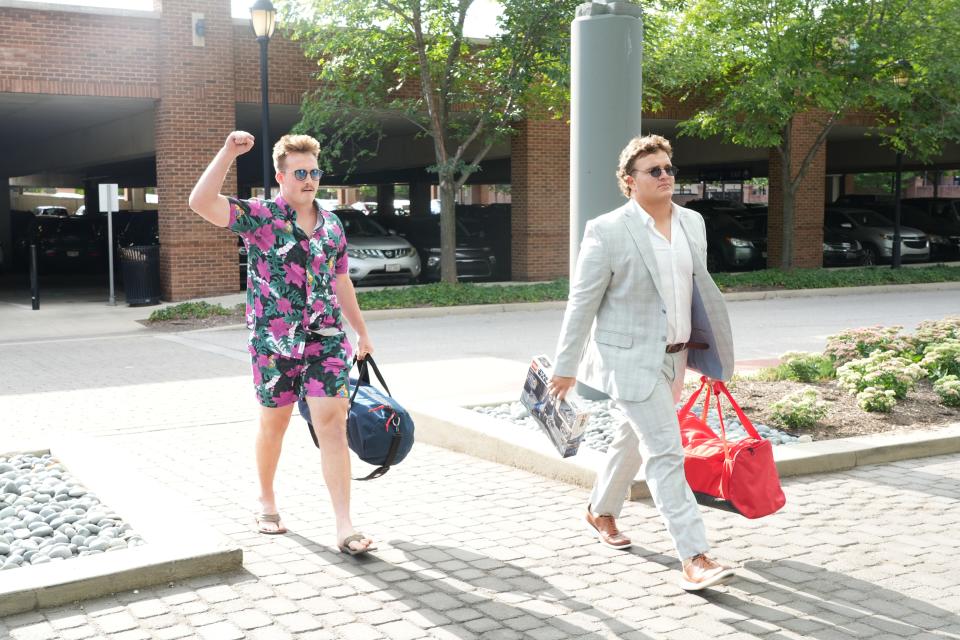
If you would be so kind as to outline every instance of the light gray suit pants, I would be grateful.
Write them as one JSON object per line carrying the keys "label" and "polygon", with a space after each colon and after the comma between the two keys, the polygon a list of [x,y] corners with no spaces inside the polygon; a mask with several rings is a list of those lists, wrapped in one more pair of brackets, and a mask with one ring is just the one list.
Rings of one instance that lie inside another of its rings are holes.
{"label": "light gray suit pants", "polygon": [[686,351],[675,354],[666,354],[660,376],[650,397],[641,403],[614,399],[626,419],[619,427],[609,448],[607,463],[598,473],[591,497],[591,510],[594,514],[619,516],[630,485],[641,467],[655,504],[666,525],[680,559],[686,559],[709,550],[705,529],[697,504],[684,476],[684,457],[675,405],[679,400],[686,368]]}

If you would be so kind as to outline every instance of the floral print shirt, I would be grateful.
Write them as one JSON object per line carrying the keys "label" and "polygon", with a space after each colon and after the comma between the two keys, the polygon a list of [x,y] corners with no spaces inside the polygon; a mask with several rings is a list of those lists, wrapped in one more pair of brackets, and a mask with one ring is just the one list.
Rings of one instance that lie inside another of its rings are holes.
{"label": "floral print shirt", "polygon": [[296,212],[279,196],[273,200],[243,200],[231,198],[229,229],[241,236],[247,248],[247,294],[246,315],[247,325],[251,330],[250,343],[259,353],[267,352],[287,357],[300,357],[304,355],[308,335],[311,331],[326,334],[342,331],[342,312],[336,294],[336,276],[348,271],[347,242],[343,226],[336,215],[318,208],[317,223],[309,237],[296,223]]}

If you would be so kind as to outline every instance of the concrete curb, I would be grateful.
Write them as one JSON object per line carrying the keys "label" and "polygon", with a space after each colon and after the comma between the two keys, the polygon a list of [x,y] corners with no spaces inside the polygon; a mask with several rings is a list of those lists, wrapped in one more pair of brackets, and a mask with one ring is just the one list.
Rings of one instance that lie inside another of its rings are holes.
{"label": "concrete curb", "polygon": [[207,525],[204,516],[177,494],[144,477],[117,452],[111,452],[101,440],[95,443],[78,438],[59,443],[51,449],[20,446],[13,453],[51,453],[61,462],[110,509],[115,511],[143,537],[147,544],[137,547],[0,572],[0,617],[177,580],[240,569],[242,565],[242,550]]}
{"label": "concrete curb", "polygon": [[[419,404],[406,405],[415,421],[419,441],[513,467],[589,489],[593,485],[595,474],[605,455],[583,446],[576,456],[562,459],[544,434],[515,426],[460,406],[432,403],[428,406]],[[775,446],[774,455],[780,476],[785,477],[847,470],[865,465],[960,452],[960,422],[937,429],[896,435],[876,435]],[[634,500],[650,497],[649,490],[641,476],[632,482],[629,498]],[[468,406],[488,405],[492,399],[485,398]],[[496,403],[516,400],[511,397],[499,399]]]}

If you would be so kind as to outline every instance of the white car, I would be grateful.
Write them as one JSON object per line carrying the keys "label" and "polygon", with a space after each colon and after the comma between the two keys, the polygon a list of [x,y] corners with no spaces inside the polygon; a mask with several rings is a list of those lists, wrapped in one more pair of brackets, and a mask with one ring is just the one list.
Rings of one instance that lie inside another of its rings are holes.
{"label": "white car", "polygon": [[348,246],[349,274],[352,281],[357,284],[407,284],[415,282],[420,275],[421,267],[420,258],[413,246],[405,239],[389,232],[377,222],[358,210],[352,209],[337,209],[332,212],[337,215],[344,227],[346,233]]}

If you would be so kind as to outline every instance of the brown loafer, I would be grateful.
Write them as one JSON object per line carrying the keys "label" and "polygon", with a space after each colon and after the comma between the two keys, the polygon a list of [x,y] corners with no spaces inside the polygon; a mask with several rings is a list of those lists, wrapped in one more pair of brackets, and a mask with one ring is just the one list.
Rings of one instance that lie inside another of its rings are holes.
{"label": "brown loafer", "polygon": [[614,516],[610,515],[594,515],[588,506],[586,514],[586,521],[590,526],[592,531],[598,538],[600,542],[613,549],[626,549],[630,548],[632,544],[631,540],[618,530]]}
{"label": "brown loafer", "polygon": [[681,574],[680,587],[688,591],[697,591],[720,584],[734,575],[734,569],[713,560],[705,554],[698,554],[684,563]]}

